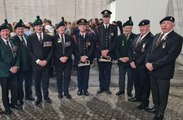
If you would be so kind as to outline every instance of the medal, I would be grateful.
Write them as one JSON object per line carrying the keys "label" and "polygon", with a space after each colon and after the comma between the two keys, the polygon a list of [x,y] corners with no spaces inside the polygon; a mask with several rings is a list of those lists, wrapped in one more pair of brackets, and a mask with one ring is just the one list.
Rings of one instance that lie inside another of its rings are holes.
{"label": "medal", "polygon": [[166,46],[166,42],[163,42],[162,46],[163,50]]}
{"label": "medal", "polygon": [[144,43],[142,47],[141,52],[145,52],[145,48],[146,44]]}

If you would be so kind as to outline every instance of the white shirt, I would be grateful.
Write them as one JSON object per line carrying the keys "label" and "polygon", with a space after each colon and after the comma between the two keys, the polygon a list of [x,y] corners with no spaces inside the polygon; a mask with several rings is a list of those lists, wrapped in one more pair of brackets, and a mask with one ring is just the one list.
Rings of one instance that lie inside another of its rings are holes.
{"label": "white shirt", "polygon": [[108,28],[109,27],[109,23],[107,24],[103,23],[104,27],[106,28],[107,27]]}
{"label": "white shirt", "polygon": [[41,34],[42,39],[43,41],[43,31],[42,33],[37,33],[36,34],[39,40],[40,40],[40,34]]}
{"label": "white shirt", "polygon": [[9,39],[7,39],[7,40],[3,38],[1,36],[2,41],[3,40],[6,45],[7,45],[7,41],[8,41],[9,41],[8,44],[9,42],[9,45],[11,48],[12,49],[11,43],[10,42]]}
{"label": "white shirt", "polygon": [[80,31],[80,35],[84,37],[85,38],[86,33],[81,33]]}
{"label": "white shirt", "polygon": [[65,43],[65,34],[62,35],[60,34],[59,33],[59,37],[61,40],[63,35],[64,45]]}
{"label": "white shirt", "polygon": [[141,37],[141,40],[146,37],[147,33],[148,35],[150,31],[148,32]]}
{"label": "white shirt", "polygon": [[[161,40],[163,40],[169,33],[173,31],[173,29],[168,32],[166,34],[165,32]],[[163,34],[163,32],[160,33]]]}

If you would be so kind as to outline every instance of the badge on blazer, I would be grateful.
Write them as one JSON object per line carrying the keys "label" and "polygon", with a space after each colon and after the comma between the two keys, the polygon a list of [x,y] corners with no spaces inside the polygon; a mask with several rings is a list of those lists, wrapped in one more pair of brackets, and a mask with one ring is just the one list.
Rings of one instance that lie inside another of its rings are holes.
{"label": "badge on blazer", "polygon": [[65,47],[69,47],[71,45],[71,41],[69,41],[65,43]]}
{"label": "badge on blazer", "polygon": [[142,47],[141,52],[145,52],[145,49],[146,43],[143,43]]}
{"label": "badge on blazer", "polygon": [[114,36],[114,33],[113,32],[109,35]]}
{"label": "badge on blazer", "polygon": [[122,41],[122,46],[124,46],[124,41]]}
{"label": "badge on blazer", "polygon": [[58,43],[61,43],[62,42],[60,38],[57,39]]}
{"label": "badge on blazer", "polygon": [[51,47],[52,46],[52,42],[50,41],[45,41],[47,42],[43,42],[43,47]]}
{"label": "badge on blazer", "polygon": [[89,42],[90,41],[86,42],[86,47],[88,47],[92,44]]}
{"label": "badge on blazer", "polygon": [[17,53],[16,54],[18,47],[12,44],[12,52],[14,57],[15,57]]}
{"label": "badge on blazer", "polygon": [[162,46],[163,50],[166,46],[166,42],[163,42]]}

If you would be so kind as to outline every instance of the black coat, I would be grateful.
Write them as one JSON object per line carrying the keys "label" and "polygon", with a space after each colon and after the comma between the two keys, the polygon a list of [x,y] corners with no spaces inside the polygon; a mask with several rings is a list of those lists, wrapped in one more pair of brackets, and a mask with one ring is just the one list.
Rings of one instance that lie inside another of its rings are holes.
{"label": "black coat", "polygon": [[116,51],[115,49],[117,60],[118,58],[118,65],[122,65],[129,66],[129,62],[125,63],[124,63],[120,61],[119,62],[119,58],[124,57],[128,57],[128,52],[131,45],[133,41],[137,35],[133,33],[132,32],[128,39],[126,37],[124,34],[122,34],[119,36],[117,38]]}
{"label": "black coat", "polygon": [[110,55],[113,59],[115,55],[116,40],[117,36],[117,27],[114,25],[110,24],[108,28],[106,30],[103,24],[99,26],[97,30],[97,34],[96,47],[96,55],[97,53],[96,57],[99,58],[101,55],[101,51],[104,50],[109,50],[109,57]]}
{"label": "black coat", "polygon": [[161,41],[161,43],[157,46],[156,47],[156,42],[160,36],[160,33],[156,35],[153,42],[150,50],[146,58],[146,63],[153,63],[153,66],[154,70],[149,73],[157,78],[161,79],[168,80],[172,79],[174,74],[175,64],[176,59],[180,53],[181,52],[183,39],[180,35],[173,31],[167,35],[166,39]]}
{"label": "black coat", "polygon": [[53,45],[54,47],[54,55],[55,67],[62,67],[64,63],[63,64],[60,60],[61,57],[66,56],[68,57],[68,59],[66,63],[70,62],[71,64],[72,62],[72,60],[71,55],[72,57],[74,43],[73,42],[72,36],[66,35],[65,33],[65,44],[64,48],[61,42],[61,40],[58,34],[57,33],[54,37]]}
{"label": "black coat", "polygon": [[[17,36],[19,35],[15,35],[15,36],[11,38],[15,41],[16,41],[19,47],[20,51],[20,70],[25,71],[31,70],[32,65],[31,62],[31,58],[29,54],[27,46],[23,44],[19,37]],[[28,38],[27,37],[27,36],[24,35],[26,39],[26,42]]]}
{"label": "black coat", "polygon": [[[45,68],[50,67],[51,63],[51,61],[53,53],[53,47],[52,45],[53,39],[54,38],[49,35],[44,33],[43,36],[43,44],[40,43],[38,38],[36,34],[37,33],[34,33],[28,37],[28,48],[29,52],[32,62],[33,67],[38,70],[44,69]],[[49,63],[46,66],[42,67],[36,63],[37,58],[38,59],[43,60],[45,60]]]}
{"label": "black coat", "polygon": [[86,33],[85,36],[85,38],[83,38],[80,34],[79,32],[78,35],[77,33],[74,37],[73,35],[75,43],[74,51],[75,59],[75,65],[77,65],[79,63],[80,57],[85,55],[87,56],[89,61],[91,62],[89,63],[92,63],[94,58],[95,44],[95,40],[93,34]]}
{"label": "black coat", "polygon": [[137,67],[140,66],[145,66],[145,59],[148,52],[151,44],[153,40],[154,36],[150,31],[141,41],[139,45],[137,47],[136,44],[138,39],[140,35],[139,35],[136,37],[131,45],[130,49],[129,50],[129,61],[130,63],[134,61]]}

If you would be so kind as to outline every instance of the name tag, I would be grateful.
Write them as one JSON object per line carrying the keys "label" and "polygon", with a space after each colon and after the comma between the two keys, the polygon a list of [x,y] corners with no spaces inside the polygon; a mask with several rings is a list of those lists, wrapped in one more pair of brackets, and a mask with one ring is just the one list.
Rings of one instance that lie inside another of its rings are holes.
{"label": "name tag", "polygon": [[51,47],[52,46],[52,42],[50,41],[46,41],[48,42],[43,42],[43,47]]}

